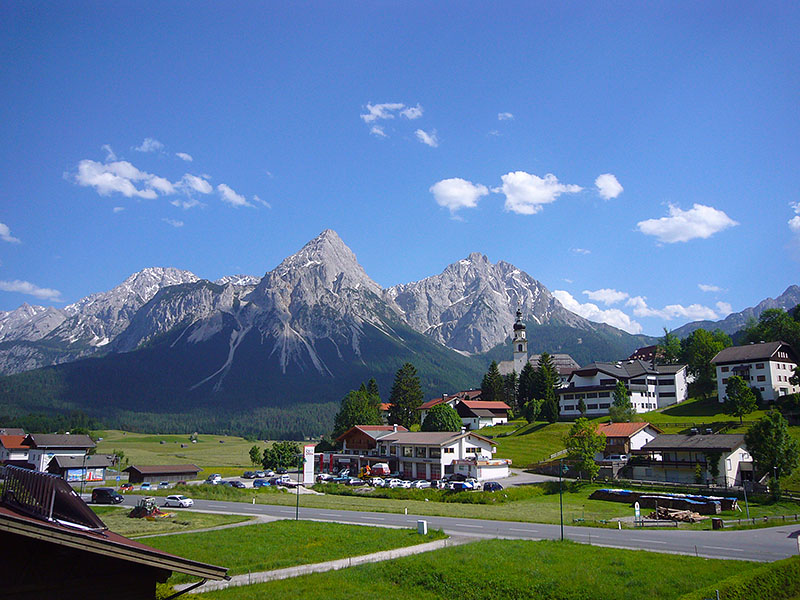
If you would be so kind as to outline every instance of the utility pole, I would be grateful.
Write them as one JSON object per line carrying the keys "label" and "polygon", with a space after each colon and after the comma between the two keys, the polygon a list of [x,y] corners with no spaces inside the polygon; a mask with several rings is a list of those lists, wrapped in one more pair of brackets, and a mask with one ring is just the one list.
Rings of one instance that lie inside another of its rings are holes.
{"label": "utility pole", "polygon": [[564,539],[563,510],[562,478],[563,473],[563,458],[559,460],[559,493],[560,515],[560,519],[561,541],[565,540]]}

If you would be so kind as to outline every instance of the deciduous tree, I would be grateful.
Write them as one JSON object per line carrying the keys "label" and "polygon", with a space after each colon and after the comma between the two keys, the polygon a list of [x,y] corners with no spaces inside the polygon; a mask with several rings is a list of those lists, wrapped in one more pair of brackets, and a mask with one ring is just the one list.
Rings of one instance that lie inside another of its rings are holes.
{"label": "deciduous tree", "polygon": [[456,432],[461,430],[462,425],[462,421],[455,409],[446,403],[441,403],[428,410],[426,416],[421,425],[421,431],[432,432],[440,431],[441,432]]}
{"label": "deciduous tree", "polygon": [[762,476],[766,474],[771,478],[770,486],[773,496],[777,499],[780,494],[780,479],[791,475],[800,463],[800,444],[791,437],[787,420],[777,411],[771,410],[749,428],[745,436],[745,443],[756,464],[758,474]]}
{"label": "deciduous tree", "polygon": [[565,440],[569,460],[573,461],[581,474],[585,473],[592,481],[597,475],[599,468],[594,459],[595,455],[603,451],[606,445],[606,435],[597,431],[597,425],[590,422],[585,418],[578,418],[571,428],[569,433]]}
{"label": "deciduous tree", "polygon": [[724,402],[724,411],[728,414],[740,418],[740,424],[744,423],[742,417],[756,410],[757,406],[757,401],[754,392],[741,376],[734,375],[729,377],[726,386],[726,398]]}
{"label": "deciduous tree", "polygon": [[262,463],[263,457],[261,449],[257,445],[253,445],[249,451],[249,456],[252,464],[256,466]]}
{"label": "deciduous tree", "polygon": [[337,437],[355,425],[380,425],[382,421],[378,406],[375,402],[373,396],[367,392],[366,387],[362,385],[362,389],[351,391],[342,399],[340,409],[334,419],[334,425],[333,438]]}
{"label": "deciduous tree", "polygon": [[716,330],[712,333],[702,329],[697,329],[688,337],[683,340],[681,344],[683,360],[687,363],[689,372],[695,377],[695,391],[705,396],[712,394],[716,386],[715,367],[710,362],[718,352],[732,344],[729,336],[720,330]]}
{"label": "deciduous tree", "polygon": [[300,447],[296,442],[286,441],[276,442],[270,447],[264,450],[262,460],[262,464],[265,469],[288,468],[298,464],[300,453]]}
{"label": "deciduous tree", "polygon": [[630,394],[624,382],[618,380],[614,391],[612,395],[613,399],[612,405],[609,409],[609,416],[613,422],[630,422],[634,417],[635,411],[630,400]]}

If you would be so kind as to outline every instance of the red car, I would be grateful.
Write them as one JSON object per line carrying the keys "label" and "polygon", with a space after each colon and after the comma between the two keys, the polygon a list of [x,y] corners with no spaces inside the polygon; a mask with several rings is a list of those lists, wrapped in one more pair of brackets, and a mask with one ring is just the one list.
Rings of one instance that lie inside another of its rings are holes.
{"label": "red car", "polygon": [[121,484],[119,489],[123,492],[127,491],[131,491],[135,488],[134,487],[131,483],[125,483]]}

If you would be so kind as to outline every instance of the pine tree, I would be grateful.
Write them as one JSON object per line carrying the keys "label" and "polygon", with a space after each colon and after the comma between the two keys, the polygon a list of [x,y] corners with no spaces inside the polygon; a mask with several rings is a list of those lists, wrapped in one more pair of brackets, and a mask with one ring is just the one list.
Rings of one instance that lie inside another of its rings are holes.
{"label": "pine tree", "polygon": [[381,424],[381,418],[379,410],[371,395],[367,393],[366,388],[362,383],[361,389],[351,391],[342,399],[340,410],[336,415],[334,419],[334,430],[332,436],[335,438],[355,425],[377,425]]}
{"label": "pine tree", "polygon": [[613,400],[612,405],[609,410],[609,415],[611,418],[612,422],[630,422],[633,418],[635,412],[630,400],[630,394],[624,382],[618,380],[613,394]]}
{"label": "pine tree", "polygon": [[419,413],[416,409],[422,404],[423,396],[420,380],[415,367],[410,363],[406,363],[397,371],[390,395],[389,401],[391,405],[389,413],[389,423],[398,424],[407,428],[419,423]]}
{"label": "pine tree", "polygon": [[534,398],[534,381],[536,377],[536,371],[533,366],[527,361],[519,375],[519,379],[517,395],[517,405],[521,408],[525,406],[527,402]]}
{"label": "pine tree", "polygon": [[541,413],[544,419],[552,423],[557,422],[560,412],[559,405],[555,391],[558,385],[559,377],[551,356],[547,353],[542,353],[539,360],[538,365],[533,382],[533,396],[542,400],[542,408]]}
{"label": "pine tree", "polygon": [[488,401],[499,401],[503,399],[504,386],[503,379],[499,371],[496,360],[491,362],[488,372],[484,376],[481,385],[481,400]]}
{"label": "pine tree", "polygon": [[366,388],[367,392],[372,396],[377,399],[377,404],[381,403],[380,393],[379,390],[378,385],[374,377],[367,382]]}

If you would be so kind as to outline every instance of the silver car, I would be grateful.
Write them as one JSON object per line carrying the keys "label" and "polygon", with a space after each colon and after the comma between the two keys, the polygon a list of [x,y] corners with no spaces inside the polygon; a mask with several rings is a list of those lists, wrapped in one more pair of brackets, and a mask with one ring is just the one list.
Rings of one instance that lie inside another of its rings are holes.
{"label": "silver car", "polygon": [[183,495],[170,495],[165,498],[163,506],[166,507],[173,506],[177,507],[186,508],[193,506],[193,500]]}

